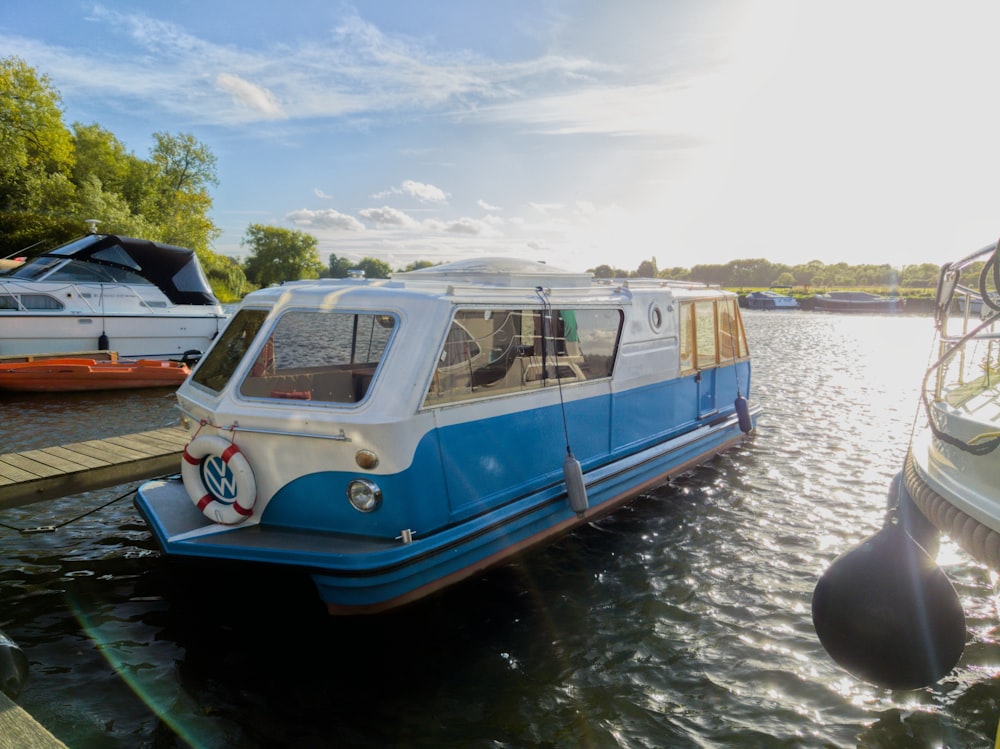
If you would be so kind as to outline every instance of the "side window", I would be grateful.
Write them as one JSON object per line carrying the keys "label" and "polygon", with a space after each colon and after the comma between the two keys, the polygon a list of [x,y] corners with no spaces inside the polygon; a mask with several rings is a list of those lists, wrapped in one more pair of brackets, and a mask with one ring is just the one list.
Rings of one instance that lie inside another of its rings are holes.
{"label": "side window", "polygon": [[696,357],[698,368],[704,368],[714,366],[717,362],[717,350],[715,302],[709,299],[708,301],[699,301],[695,303],[696,347]]}
{"label": "side window", "polygon": [[730,363],[749,354],[745,333],[735,298],[682,302],[680,312],[680,370],[684,373]]}
{"label": "side window", "polygon": [[695,330],[694,305],[689,302],[683,302],[680,307],[680,369],[682,373],[693,371],[696,369],[694,352]]}
{"label": "side window", "polygon": [[528,391],[565,384],[609,377],[612,373],[622,322],[621,311],[605,309],[476,309],[458,309],[438,356],[436,369],[425,399],[425,407],[474,398]]}

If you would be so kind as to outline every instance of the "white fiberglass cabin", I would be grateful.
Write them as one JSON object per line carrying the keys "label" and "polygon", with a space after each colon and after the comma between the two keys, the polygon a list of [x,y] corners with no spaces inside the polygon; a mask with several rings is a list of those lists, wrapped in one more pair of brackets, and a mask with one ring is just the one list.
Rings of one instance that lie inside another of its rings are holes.
{"label": "white fiberglass cabin", "polygon": [[32,258],[0,275],[0,356],[112,350],[124,358],[168,359],[195,356],[205,351],[228,319],[212,292],[193,250],[115,235],[91,234]]}
{"label": "white fiberglass cabin", "polygon": [[293,283],[252,293],[176,395],[192,436],[181,465],[182,478],[146,483],[135,501],[168,557],[288,565],[310,574],[331,613],[375,612],[415,600],[582,524],[745,439],[759,409],[746,405],[752,371],[736,296],[716,288],[651,280],[603,283],[536,262],[482,259],[397,274],[390,280],[329,280]]}

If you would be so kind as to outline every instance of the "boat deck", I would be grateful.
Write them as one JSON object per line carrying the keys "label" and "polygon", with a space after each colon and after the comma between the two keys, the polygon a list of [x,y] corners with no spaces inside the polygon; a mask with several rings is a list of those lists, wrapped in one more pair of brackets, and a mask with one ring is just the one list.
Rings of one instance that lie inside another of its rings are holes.
{"label": "boat deck", "polygon": [[947,388],[945,399],[949,406],[960,410],[970,417],[984,423],[1000,423],[1000,371],[992,368],[990,373],[965,384]]}
{"label": "boat deck", "polygon": [[121,436],[0,455],[0,510],[80,493],[178,472],[183,448],[188,440],[188,431],[179,426]]}

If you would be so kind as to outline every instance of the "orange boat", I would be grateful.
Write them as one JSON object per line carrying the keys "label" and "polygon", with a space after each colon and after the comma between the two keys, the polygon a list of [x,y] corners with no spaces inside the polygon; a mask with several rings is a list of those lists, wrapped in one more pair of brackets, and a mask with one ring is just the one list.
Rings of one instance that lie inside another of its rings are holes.
{"label": "orange boat", "polygon": [[182,363],[161,360],[107,361],[78,358],[57,358],[34,361],[0,364],[0,390],[24,392],[60,392],[161,387],[177,387],[185,380],[190,371],[189,367]]}

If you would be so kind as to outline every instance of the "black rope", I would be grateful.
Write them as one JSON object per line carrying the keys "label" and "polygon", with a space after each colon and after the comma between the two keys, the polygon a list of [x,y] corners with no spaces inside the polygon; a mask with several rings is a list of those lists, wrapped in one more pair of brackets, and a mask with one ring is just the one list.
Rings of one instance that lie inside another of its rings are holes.
{"label": "black rope", "polygon": [[27,534],[46,533],[53,532],[99,511],[136,493],[137,488],[133,488],[127,492],[92,509],[79,515],[54,525],[39,526],[28,528],[21,528],[0,522],[0,527],[15,531],[22,534]]}
{"label": "black rope", "polygon": [[[566,445],[566,454],[572,456],[565,405],[563,394],[557,344],[554,335],[552,335],[553,351],[555,358],[555,368],[562,420]],[[545,314],[542,320],[542,358],[543,376],[547,379],[547,367],[545,358],[546,352],[546,329],[551,334],[552,316],[552,308],[543,288],[539,286],[535,289],[542,302]]]}

